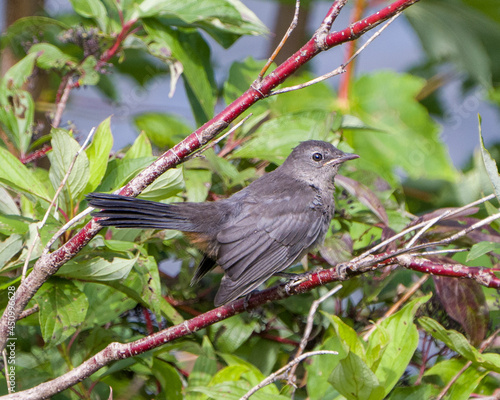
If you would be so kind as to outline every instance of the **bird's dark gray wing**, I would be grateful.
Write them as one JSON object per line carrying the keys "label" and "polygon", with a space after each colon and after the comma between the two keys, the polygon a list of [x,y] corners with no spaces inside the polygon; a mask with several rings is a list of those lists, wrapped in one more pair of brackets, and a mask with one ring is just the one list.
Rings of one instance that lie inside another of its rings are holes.
{"label": "bird's dark gray wing", "polygon": [[218,251],[217,262],[226,271],[216,298],[215,305],[220,305],[246,294],[253,290],[275,273],[283,270],[290,266],[296,259],[322,239],[328,227],[331,216],[323,213],[319,210],[307,206],[307,200],[301,199],[300,204],[289,198],[273,199],[267,202],[263,198],[258,202],[243,207],[241,217],[235,222],[221,230],[217,236],[217,240],[220,246]]}

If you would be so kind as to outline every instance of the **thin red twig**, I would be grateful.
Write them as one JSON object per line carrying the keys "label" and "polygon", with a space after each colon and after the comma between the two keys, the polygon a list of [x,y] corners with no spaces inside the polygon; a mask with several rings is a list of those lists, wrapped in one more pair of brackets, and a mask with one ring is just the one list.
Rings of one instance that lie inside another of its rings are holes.
{"label": "thin red twig", "polygon": [[41,158],[45,156],[52,148],[50,145],[44,145],[43,147],[39,149],[34,151],[31,153],[20,158],[21,163],[26,164],[32,162]]}

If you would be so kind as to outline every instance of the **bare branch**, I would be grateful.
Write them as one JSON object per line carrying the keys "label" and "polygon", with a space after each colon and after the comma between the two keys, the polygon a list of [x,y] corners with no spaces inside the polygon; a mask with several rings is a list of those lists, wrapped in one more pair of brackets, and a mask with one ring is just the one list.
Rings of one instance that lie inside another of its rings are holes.
{"label": "bare branch", "polygon": [[73,88],[72,76],[71,74],[67,76],[65,85],[61,96],[58,102],[56,107],[56,111],[54,117],[52,121],[52,126],[55,128],[59,127],[61,121],[62,115],[66,107],[67,102],[69,98],[70,93]]}
{"label": "bare branch", "polygon": [[[314,317],[318,308],[322,302],[329,298],[339,291],[342,287],[342,285],[337,285],[332,289],[311,304],[304,333],[296,353],[295,358],[299,357],[303,352],[309,340],[313,325],[314,321]],[[287,381],[291,385],[295,388],[295,372],[298,364],[297,364],[291,368]]]}
{"label": "bare branch", "polygon": [[302,84],[292,86],[276,90],[271,92],[270,95],[276,95],[305,88],[306,87],[310,86],[345,72],[345,67],[350,63],[376,38],[402,13],[398,13],[390,19],[373,35],[347,60],[345,64],[343,64],[334,70],[328,73],[309,81]]}
{"label": "bare branch", "polygon": [[275,372],[271,374],[258,384],[251,389],[243,396],[238,400],[245,400],[249,399],[252,395],[262,388],[276,381],[276,380],[285,379],[282,376],[286,371],[295,366],[305,359],[312,356],[319,355],[329,354],[334,355],[338,355],[338,352],[334,351],[324,350],[318,351],[312,351],[301,355],[296,357],[284,366]]}
{"label": "bare branch", "polygon": [[300,0],[296,0],[295,9],[294,15],[289,27],[288,28],[282,39],[260,72],[257,79],[259,81],[262,79],[269,67],[275,59],[281,50],[295,28],[296,28],[298,20],[300,7]]}
{"label": "bare branch", "polygon": [[416,235],[409,241],[405,247],[406,248],[411,248],[422,235],[429,229],[439,221],[448,216],[451,212],[452,211],[448,210],[443,213],[437,217],[432,219],[426,223]]}
{"label": "bare branch", "polygon": [[84,218],[91,213],[94,209],[92,207],[88,207],[83,211],[81,212],[61,227],[52,237],[48,242],[42,252],[43,256],[49,253],[50,249],[57,239],[58,239],[72,226]]}
{"label": "bare branch", "polygon": [[235,131],[245,123],[245,122],[254,114],[250,113],[248,115],[230,129],[222,135],[208,144],[208,145],[191,154],[183,159],[183,162],[199,156],[205,151],[216,146],[219,142]]}
{"label": "bare branch", "polygon": [[[408,228],[386,240],[372,247],[372,248],[351,260],[352,263],[356,263],[360,260],[365,258],[371,254],[393,242],[403,236],[411,232],[426,226],[428,222],[423,222]],[[496,195],[492,194],[487,196],[456,209],[450,212],[447,216],[447,218],[457,215],[468,209],[485,202],[493,199]]]}

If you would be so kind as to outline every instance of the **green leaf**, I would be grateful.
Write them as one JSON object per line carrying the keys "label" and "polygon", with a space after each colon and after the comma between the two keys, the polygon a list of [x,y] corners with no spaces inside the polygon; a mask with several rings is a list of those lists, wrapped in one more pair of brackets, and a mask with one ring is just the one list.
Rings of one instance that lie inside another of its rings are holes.
{"label": "green leaf", "polygon": [[[20,18],[14,22],[5,30],[0,38],[0,49],[4,49],[8,45],[15,48],[24,44],[29,40],[36,36],[38,40],[44,40],[46,34],[55,32],[56,34],[63,30],[70,29],[70,26],[61,21],[43,16],[30,16],[26,17]],[[43,35],[41,39],[41,34]]]}
{"label": "green leaf", "polygon": [[500,177],[496,163],[484,146],[484,143],[482,135],[481,122],[481,118],[479,115],[479,136],[481,152],[482,157],[485,168],[488,174],[488,176],[494,189],[494,192],[498,200],[500,201]]}
{"label": "green leaf", "polygon": [[[233,62],[230,68],[228,77],[224,84],[223,91],[224,100],[227,104],[231,103],[243,94],[247,90],[254,81],[265,64],[265,61],[261,60],[256,60],[252,57],[248,57],[241,62],[237,61]],[[277,101],[277,95],[258,102],[252,106],[251,111],[254,116],[264,113],[269,114],[269,104]],[[253,118],[245,123],[251,123]]]}
{"label": "green leaf", "polygon": [[28,230],[29,227],[27,219],[17,215],[5,215],[2,213],[0,213],[0,233],[8,236],[9,235],[14,233],[17,234],[25,234]]}
{"label": "green leaf", "polygon": [[0,181],[10,187],[28,194],[34,195],[47,201],[51,202],[46,187],[32,174],[31,170],[24,165],[15,157],[4,148],[0,146]]}
{"label": "green leaf", "polygon": [[[254,365],[232,354],[223,353],[221,356],[228,365],[228,367],[221,370],[211,379],[209,386],[221,390],[224,386],[223,393],[227,394],[231,393],[225,384],[239,380],[239,388],[249,387],[239,396],[241,397],[247,390],[261,382],[266,377]],[[277,398],[269,396],[278,396],[279,392],[275,385],[267,385],[254,395],[260,395],[264,399]]]}
{"label": "green leaf", "polygon": [[161,396],[167,400],[183,400],[182,391],[182,383],[179,374],[176,369],[167,363],[157,358],[153,358],[153,365],[151,369],[152,372],[162,387]]}
{"label": "green leaf", "polygon": [[210,339],[217,347],[221,351],[228,353],[232,353],[247,341],[253,332],[258,327],[258,323],[255,319],[247,320],[239,315],[233,317],[215,324],[210,327],[210,333],[209,335]]}
{"label": "green leaf", "polygon": [[315,110],[285,115],[265,122],[259,127],[251,139],[240,148],[231,154],[231,158],[257,158],[267,160],[279,165],[283,162],[290,153],[292,149],[302,141],[311,140],[310,139],[331,141],[332,137],[330,130],[332,121],[331,114],[320,110]]}
{"label": "green leaf", "polygon": [[39,43],[32,46],[29,51],[30,54],[33,53],[37,55],[38,57],[36,61],[38,67],[46,70],[53,69],[63,69],[64,67],[73,68],[77,65],[77,59],[67,54],[62,51],[57,47],[49,43]]}
{"label": "green leaf", "polygon": [[110,123],[111,117],[108,117],[107,119],[100,123],[95,132],[93,138],[91,145],[85,150],[89,164],[89,179],[85,189],[86,193],[94,191],[100,183],[105,174],[109,158],[109,155],[113,145],[113,138],[110,127]]}
{"label": "green leaf", "polygon": [[[190,388],[190,390],[199,392],[207,395],[211,399],[238,400],[250,390],[250,385],[245,385],[245,381],[229,381],[208,387],[200,387]],[[264,388],[252,395],[252,400],[289,400],[290,396],[284,396],[277,394],[266,393],[262,390],[276,386],[272,384],[264,387]]]}
{"label": "green leaf", "polygon": [[[81,147],[69,134],[65,129],[52,129],[52,150],[48,155],[51,165],[49,173],[49,177],[54,189],[57,190],[74,159]],[[81,152],[78,156],[60,196],[65,204],[69,207],[72,202],[78,200],[84,191],[89,179],[89,162],[85,152]]]}
{"label": "green leaf", "polygon": [[267,29],[251,10],[244,5],[241,1],[227,0],[205,0],[201,3],[195,0],[189,0],[182,2],[171,0],[146,0],[139,5],[132,17],[161,17],[168,18],[173,21],[179,20],[182,22],[177,25],[190,24],[201,27],[223,46],[227,48],[234,43],[236,39],[242,35],[261,35],[267,33]]}
{"label": "green leaf", "polygon": [[[443,384],[450,382],[452,379],[456,379],[450,389],[447,395],[447,399],[460,400],[467,400],[477,387],[482,379],[489,373],[489,371],[479,370],[472,365],[463,372],[462,370],[466,362],[465,360],[451,359],[438,362],[425,372],[424,375],[427,379],[434,376],[438,376]],[[456,380],[457,375],[460,377]]]}
{"label": "green leaf", "polygon": [[[144,299],[144,291],[150,287],[145,287],[144,282],[150,274],[147,272],[145,273],[143,267],[139,266],[135,268],[139,273],[130,273],[127,278],[122,281],[113,280],[104,282],[109,286],[127,295],[131,299],[140,304],[146,308],[150,308],[149,300],[154,297]],[[162,296],[157,297],[162,315],[167,319],[174,324],[181,324],[184,320],[174,307],[169,304]],[[139,274],[146,274],[144,276],[140,276]]]}
{"label": "green leaf", "polygon": [[367,349],[366,350],[366,360],[367,364],[371,369],[376,371],[382,359],[383,355],[391,340],[391,337],[389,333],[383,326],[378,325],[375,330],[370,336]]}
{"label": "green leaf", "polygon": [[[204,335],[202,347],[203,351],[196,360],[193,368],[188,378],[188,389],[195,387],[200,387],[207,386],[212,378],[217,372],[217,359],[213,348],[208,338]],[[188,391],[186,398],[188,400],[193,400],[202,399],[203,397],[196,393],[190,392]]]}
{"label": "green leaf", "polygon": [[[480,85],[491,85],[492,68],[492,60],[486,46],[488,35],[498,38],[498,29],[491,19],[477,12],[460,1],[443,0],[420,3],[415,7],[410,7],[405,14],[413,28],[419,37],[423,47],[429,58],[435,62],[453,62],[459,70],[465,72]],[[467,29],[460,29],[466,25]]]}
{"label": "green leaf", "polygon": [[4,241],[0,243],[0,261],[1,269],[3,269],[6,263],[13,257],[22,250],[24,242],[22,236],[18,234],[12,234]]}
{"label": "green leaf", "polygon": [[134,159],[144,157],[152,157],[153,155],[151,143],[148,138],[144,133],[141,133],[135,140],[132,145],[126,153],[124,159]]}
{"label": "green leaf", "polygon": [[164,200],[177,194],[184,189],[184,183],[182,167],[170,169],[165,172],[159,177],[141,193],[140,197],[145,199],[157,201]]}
{"label": "green leaf", "polygon": [[404,387],[398,387],[393,390],[388,400],[416,400],[429,399],[431,398],[432,388],[430,385],[418,385],[420,386]]}
{"label": "green leaf", "polygon": [[5,88],[13,88],[11,87],[20,88],[26,82],[29,77],[33,72],[34,65],[36,60],[39,55],[35,53],[28,54],[19,61],[7,71],[2,79],[2,82]]}
{"label": "green leaf", "polygon": [[427,317],[421,317],[419,320],[419,324],[430,334],[436,339],[441,341],[448,347],[459,354],[466,359],[473,362],[474,365],[479,366],[491,371],[500,372],[500,354],[490,353],[481,353],[469,343],[465,337],[459,332],[452,330],[447,330],[435,320]]}
{"label": "green leaf", "polygon": [[326,339],[322,345],[314,350],[325,350],[336,351],[340,354],[334,356],[326,355],[322,355],[313,357],[304,365],[308,373],[307,392],[310,398],[313,399],[327,398],[325,394],[329,391],[333,391],[333,388],[328,381],[330,371],[333,371],[341,360],[347,356],[349,350],[342,341],[342,339],[336,335]]}
{"label": "green leaf", "polygon": [[136,159],[114,159],[109,161],[106,173],[101,183],[96,190],[100,192],[109,192],[117,189],[121,187],[140,171],[146,167],[155,160],[155,157],[144,157]]}
{"label": "green leaf", "polygon": [[468,262],[476,259],[482,256],[487,253],[491,252],[495,252],[499,250],[500,250],[500,243],[494,242],[479,242],[481,243],[474,244],[467,255],[467,257],[466,261]]}
{"label": "green leaf", "polygon": [[20,215],[20,211],[16,203],[12,197],[6,189],[4,189],[0,184],[0,213],[7,215]]}
{"label": "green leaf", "polygon": [[40,308],[39,315],[40,326],[43,338],[47,346],[55,346],[63,342],[72,335],[85,319],[88,307],[88,299],[73,283],[57,279],[53,279],[46,282],[37,293],[35,298]]}
{"label": "green leaf", "polygon": [[439,137],[439,125],[432,120],[425,108],[415,99],[425,84],[425,80],[408,75],[398,75],[389,71],[363,76],[354,82],[350,95],[350,103],[352,107],[349,113],[358,117],[367,125],[374,127],[377,131],[358,130],[343,132],[347,141],[361,157],[357,162],[359,167],[377,172],[390,183],[396,181],[394,172],[400,168],[411,178],[421,178],[455,180],[455,172],[444,145]]}
{"label": "green leaf", "polygon": [[212,67],[210,61],[210,49],[199,33],[193,29],[180,29],[174,30],[169,28],[154,20],[148,20],[144,22],[144,27],[149,36],[155,41],[157,46],[166,48],[166,51],[171,53],[173,57],[181,62],[183,67],[183,78],[188,96],[197,124],[200,125],[212,118],[216,101],[216,87]]}
{"label": "green leaf", "polygon": [[346,352],[349,351],[354,353],[364,359],[365,357],[365,349],[363,344],[361,340],[358,336],[355,330],[342,321],[342,319],[335,315],[324,313],[321,313],[327,317],[334,328],[337,336],[341,341]]}
{"label": "green leaf", "polygon": [[59,275],[74,279],[89,281],[102,282],[123,279],[127,277],[137,260],[137,257],[130,259],[116,257],[111,261],[98,257],[96,257],[89,260],[71,260],[61,267],[57,273]]}
{"label": "green leaf", "polygon": [[97,59],[93,56],[87,56],[84,61],[78,68],[80,75],[78,82],[80,86],[88,85],[93,86],[98,84],[100,80],[100,74],[96,69],[97,63]]}
{"label": "green leaf", "polygon": [[87,18],[93,18],[100,23],[101,29],[105,30],[106,27],[107,13],[106,9],[103,3],[99,0],[70,0],[71,3],[75,11],[80,15]]}
{"label": "green leaf", "polygon": [[89,301],[89,308],[83,327],[85,328],[104,325],[113,321],[126,311],[132,309],[137,305],[137,301],[135,301],[123,293],[113,288],[100,283],[86,282],[81,283],[81,289],[85,294]]}
{"label": "green leaf", "polygon": [[189,126],[177,116],[163,113],[155,113],[151,112],[138,115],[134,117],[134,122],[138,129],[145,132],[147,136],[153,143],[153,144],[161,149],[168,147],[172,147],[185,138],[193,129]]}
{"label": "green leaf", "polygon": [[212,179],[212,175],[211,171],[207,170],[195,169],[190,169],[184,168],[184,178],[186,183],[186,187],[187,201],[192,202],[201,202],[205,201],[208,195],[211,185]]}
{"label": "green leaf", "polygon": [[382,322],[381,326],[390,337],[390,341],[386,345],[375,373],[380,383],[385,389],[385,395],[388,395],[405,371],[418,345],[419,337],[417,328],[413,322],[416,313],[419,307],[430,299],[431,294],[414,300],[410,302],[402,309]]}
{"label": "green leaf", "polygon": [[142,297],[147,304],[149,309],[155,314],[157,321],[161,321],[162,316],[161,313],[161,306],[162,300],[165,301],[162,296],[161,288],[161,284],[158,267],[154,257],[150,256],[145,259],[140,259],[137,267],[136,268],[142,281]]}
{"label": "green leaf", "polygon": [[385,396],[384,386],[380,385],[376,376],[366,364],[361,357],[350,351],[346,358],[342,359],[332,372],[329,378],[329,381],[333,387],[348,399],[353,400],[363,399],[370,400],[382,400]]}
{"label": "green leaf", "polygon": [[32,135],[32,127],[34,116],[34,102],[29,92],[21,89],[22,85],[26,82],[28,78],[32,73],[35,60],[38,54],[32,54],[25,57],[7,71],[3,79],[0,79],[0,125],[16,148],[24,155],[28,150]]}

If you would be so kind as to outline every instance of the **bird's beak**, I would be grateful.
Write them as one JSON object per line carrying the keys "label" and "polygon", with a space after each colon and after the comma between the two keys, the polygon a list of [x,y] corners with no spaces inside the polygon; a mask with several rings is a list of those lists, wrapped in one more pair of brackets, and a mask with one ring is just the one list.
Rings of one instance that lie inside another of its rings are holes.
{"label": "bird's beak", "polygon": [[340,164],[346,161],[356,159],[360,157],[360,156],[356,154],[346,153],[345,154],[338,158],[333,159],[324,164],[327,165],[335,165]]}

